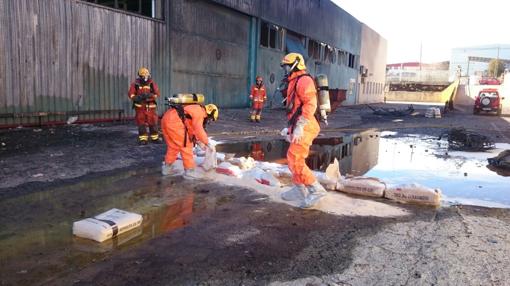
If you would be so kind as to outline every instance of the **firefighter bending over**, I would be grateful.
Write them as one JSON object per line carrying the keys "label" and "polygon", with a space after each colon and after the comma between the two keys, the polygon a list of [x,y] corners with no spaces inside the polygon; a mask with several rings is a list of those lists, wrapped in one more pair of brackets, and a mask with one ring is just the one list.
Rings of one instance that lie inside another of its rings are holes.
{"label": "firefighter bending over", "polygon": [[204,148],[215,149],[214,144],[210,141],[206,132],[205,127],[209,120],[217,121],[219,109],[213,104],[209,104],[204,106],[200,104],[191,104],[183,105],[181,104],[172,105],[164,115],[161,123],[163,136],[167,146],[167,150],[162,170],[162,175],[174,175],[178,172],[172,165],[176,160],[179,153],[181,154],[184,168],[184,177],[188,179],[199,178],[202,176],[195,170],[196,165],[193,156],[193,146],[195,142]]}
{"label": "firefighter bending over", "polygon": [[304,161],[308,157],[310,147],[314,139],[318,136],[320,129],[319,123],[315,116],[317,108],[317,90],[315,86],[314,79],[307,73],[304,59],[301,54],[295,53],[290,53],[283,58],[281,65],[285,72],[288,82],[286,97],[286,106],[288,122],[288,137],[291,143],[287,153],[287,158],[289,169],[291,170],[294,187],[281,195],[284,200],[294,200],[296,197],[304,199],[300,206],[303,208],[308,208],[314,206],[327,192],[317,180]]}
{"label": "firefighter bending over", "polygon": [[260,122],[261,118],[261,113],[265,100],[267,99],[265,86],[263,84],[263,80],[261,76],[257,76],[256,79],[256,84],[252,86],[250,93],[250,99],[252,102],[252,107],[250,121],[253,122]]}
{"label": "firefighter bending over", "polygon": [[[157,84],[153,81],[147,68],[141,67],[138,71],[138,77],[130,86],[128,93],[129,98],[132,100],[135,111],[135,121],[138,127],[138,141],[140,145],[146,145],[148,142],[150,132],[150,140],[154,143],[160,143],[158,131],[158,123],[157,104],[156,100],[161,95]],[[149,129],[148,134],[147,131],[147,125]]]}

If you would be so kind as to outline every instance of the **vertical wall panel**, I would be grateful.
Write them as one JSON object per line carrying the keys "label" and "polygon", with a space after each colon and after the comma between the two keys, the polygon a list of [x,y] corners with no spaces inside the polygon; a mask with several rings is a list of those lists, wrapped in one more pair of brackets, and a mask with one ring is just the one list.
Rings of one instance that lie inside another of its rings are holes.
{"label": "vertical wall panel", "polygon": [[[75,0],[2,0],[0,4],[0,35],[3,40],[0,44],[0,80],[6,84],[0,93],[0,125],[23,124],[33,124],[38,122],[38,117],[24,117],[6,118],[10,114],[16,115],[39,112],[59,113],[72,112],[91,112],[79,116],[79,120],[115,118],[117,113],[96,113],[91,111],[119,109],[125,109],[125,117],[133,115],[127,95],[129,84],[136,76],[136,70],[143,65],[160,72],[167,69],[159,52],[168,52],[167,25],[163,22],[127,14],[122,12]],[[43,118],[43,122],[50,121],[65,121],[68,117],[54,114]],[[170,84],[163,84],[164,92],[169,93]]]}

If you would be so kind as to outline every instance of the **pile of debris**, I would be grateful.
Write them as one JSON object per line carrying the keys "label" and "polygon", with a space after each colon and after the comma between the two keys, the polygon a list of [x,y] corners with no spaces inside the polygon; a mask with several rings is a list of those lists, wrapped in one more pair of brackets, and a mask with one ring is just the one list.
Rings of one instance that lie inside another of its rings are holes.
{"label": "pile of debris", "polygon": [[453,128],[448,131],[444,133],[439,136],[438,140],[440,140],[444,137],[448,137],[449,149],[453,150],[466,151],[483,151],[495,148],[495,144],[493,140],[486,136],[471,131],[467,131],[465,128]]}
{"label": "pile of debris", "polygon": [[403,109],[389,108],[385,108],[379,107],[375,108],[369,105],[365,105],[367,106],[372,110],[374,115],[391,116],[400,117],[409,115],[413,115],[415,111],[413,105],[409,105],[408,107]]}
{"label": "pile of debris", "polygon": [[502,151],[498,156],[492,158],[488,158],[488,161],[489,165],[496,167],[510,170],[510,150],[504,150],[506,151]]}

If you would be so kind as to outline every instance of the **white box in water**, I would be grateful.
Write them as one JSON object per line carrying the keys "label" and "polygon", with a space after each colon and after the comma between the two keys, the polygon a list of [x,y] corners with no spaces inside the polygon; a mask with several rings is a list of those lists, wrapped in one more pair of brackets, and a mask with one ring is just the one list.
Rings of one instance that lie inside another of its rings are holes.
{"label": "white box in water", "polygon": [[143,219],[141,215],[117,209],[115,208],[98,215],[93,218],[89,218],[82,220],[73,223],[73,235],[84,238],[90,239],[101,242],[133,229],[141,225]]}

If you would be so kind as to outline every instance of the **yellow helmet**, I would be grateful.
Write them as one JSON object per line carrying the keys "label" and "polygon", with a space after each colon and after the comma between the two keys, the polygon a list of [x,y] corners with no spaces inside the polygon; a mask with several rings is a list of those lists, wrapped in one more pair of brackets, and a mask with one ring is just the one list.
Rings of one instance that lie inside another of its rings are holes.
{"label": "yellow helmet", "polygon": [[306,70],[305,60],[304,59],[302,55],[298,53],[290,53],[286,55],[285,55],[281,62],[281,66],[287,65],[291,66],[291,71],[294,70]]}
{"label": "yellow helmet", "polygon": [[219,111],[216,105],[212,104],[207,104],[206,106],[205,104],[205,109],[207,116],[215,121],[217,120],[219,115]]}
{"label": "yellow helmet", "polygon": [[150,74],[148,68],[144,67],[140,67],[142,68],[139,68],[138,72],[138,76],[142,78],[149,78],[150,76]]}

